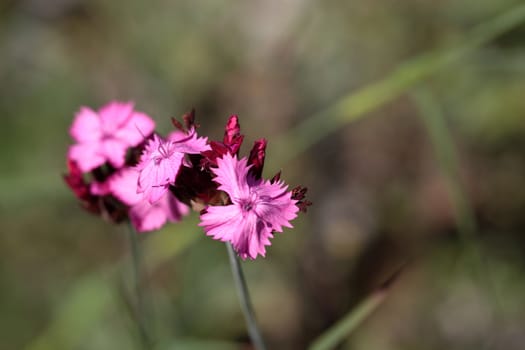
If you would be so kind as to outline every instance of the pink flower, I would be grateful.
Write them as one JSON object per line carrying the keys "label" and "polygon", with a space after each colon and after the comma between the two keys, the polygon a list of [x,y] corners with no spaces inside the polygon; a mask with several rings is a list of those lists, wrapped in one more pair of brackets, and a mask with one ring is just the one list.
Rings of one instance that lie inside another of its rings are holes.
{"label": "pink flower", "polygon": [[68,157],[77,163],[82,172],[88,172],[102,165],[107,161],[117,169],[124,165],[127,148],[139,145],[144,139],[144,135],[150,135],[155,127],[154,121],[147,115],[141,112],[135,111],[133,103],[111,102],[100,109],[98,113],[87,107],[82,107],[76,115],[70,131],[71,136],[77,143],[70,147]]}
{"label": "pink flower", "polygon": [[166,192],[156,203],[151,204],[142,197],[144,196],[136,192],[139,173],[135,168],[126,168],[108,178],[106,189],[115,197],[130,207],[129,212],[129,217],[132,223],[138,232],[152,231],[161,228],[167,221],[172,222],[177,222],[181,220],[182,216],[189,214],[189,208],[176,199],[172,194]]}
{"label": "pink flower", "polygon": [[137,167],[140,172],[137,192],[142,194],[150,203],[154,203],[160,199],[166,192],[171,184],[174,184],[176,177],[183,162],[185,154],[196,154],[209,149],[207,142],[207,138],[198,138],[196,132],[193,127],[187,134],[177,131],[173,133],[165,140],[156,135],[147,144]]}
{"label": "pink flower", "polygon": [[212,169],[216,176],[214,180],[219,184],[219,189],[226,192],[229,196],[232,204],[224,206],[209,206],[201,216],[200,224],[209,236],[222,241],[229,241],[242,259],[250,258],[254,259],[259,255],[265,256],[265,246],[270,245],[269,239],[273,237],[273,231],[282,232],[283,227],[292,227],[289,221],[296,217],[299,209],[296,205],[296,201],[291,198],[291,192],[287,192],[287,186],[281,181],[272,182],[262,179],[256,179],[250,172],[246,157],[238,161],[237,156],[226,154],[221,158],[217,159],[218,168]]}

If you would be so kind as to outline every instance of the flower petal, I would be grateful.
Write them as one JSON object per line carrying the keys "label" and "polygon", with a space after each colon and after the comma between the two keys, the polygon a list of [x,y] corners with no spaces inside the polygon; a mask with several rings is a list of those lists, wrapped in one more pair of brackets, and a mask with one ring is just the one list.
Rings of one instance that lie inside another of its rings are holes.
{"label": "flower petal", "polygon": [[153,138],[148,142],[142,155],[141,160],[137,166],[140,173],[138,180],[138,193],[144,193],[144,198],[146,198],[152,203],[158,200],[167,190],[170,184],[174,183],[179,170],[182,165],[184,154],[171,149],[172,145],[162,140],[155,134]]}
{"label": "flower petal", "polygon": [[183,159],[178,160],[178,166],[176,166],[177,160],[170,161],[168,160],[162,160],[158,162],[153,158],[140,172],[138,179],[138,185],[137,189],[138,193],[143,193],[144,198],[148,199],[151,204],[159,200],[168,189],[169,185],[175,181],[176,174]]}
{"label": "flower petal", "polygon": [[296,218],[299,209],[296,205],[296,201],[291,199],[291,192],[287,191],[287,187],[281,182],[272,184],[268,181],[264,181],[259,185],[253,188],[257,195],[260,201],[255,208],[255,211],[260,218],[262,218],[273,231],[282,232],[282,227],[292,227],[290,221]]}
{"label": "flower petal", "polygon": [[271,244],[269,239],[273,237],[271,227],[266,226],[264,222],[258,219],[254,212],[243,214],[237,205],[230,205],[228,206],[211,206],[207,208],[207,212],[201,215],[201,223],[198,225],[203,227],[207,235],[215,239],[225,242],[230,242],[239,256],[243,259],[249,258],[254,259],[259,255],[265,256],[266,251],[264,247]]}
{"label": "flower petal", "polygon": [[88,172],[104,164],[106,160],[104,156],[101,154],[99,144],[95,143],[82,143],[70,146],[68,153],[68,158],[76,162],[81,171],[84,173]]}
{"label": "flower petal", "polygon": [[236,232],[238,232],[232,241],[232,245],[242,259],[250,258],[254,260],[261,251],[264,257],[265,253],[264,245],[258,238],[265,235],[265,230],[261,223],[253,213],[245,214],[240,226]]}
{"label": "flower petal", "polygon": [[116,168],[120,168],[124,165],[125,161],[126,153],[128,145],[116,139],[109,138],[102,141],[102,146],[103,154],[108,161]]}
{"label": "flower petal", "polygon": [[110,135],[114,135],[114,133],[124,125],[131,116],[133,111],[134,103],[130,102],[123,103],[123,102],[113,101],[102,107],[99,111],[99,114],[104,132]]}
{"label": "flower petal", "polygon": [[173,222],[177,222],[181,220],[182,216],[188,215],[190,211],[189,207],[181,202],[174,196],[169,192],[164,200],[167,210],[167,217],[169,221]]}
{"label": "flower petal", "polygon": [[92,142],[98,140],[102,134],[100,121],[99,117],[96,112],[87,107],[81,107],[78,113],[76,113],[75,118],[70,129],[70,134],[75,141],[83,143],[84,142]]}
{"label": "flower petal", "polygon": [[128,118],[124,124],[117,130],[115,132],[114,137],[120,140],[130,146],[136,146],[143,142],[145,137],[149,135],[154,131],[155,127],[155,123],[147,114],[139,112],[133,112],[130,118]]}
{"label": "flower petal", "polygon": [[212,206],[208,207],[205,213],[200,216],[201,221],[198,225],[203,227],[207,235],[224,242],[233,240],[234,235],[238,235],[242,226],[242,214],[236,205],[229,205],[227,206]]}
{"label": "flower petal", "polygon": [[141,201],[134,206],[130,208],[129,213],[130,219],[133,225],[138,232],[152,231],[160,228],[164,225],[167,220],[167,214],[164,207],[154,204],[153,205],[146,201]]}
{"label": "flower petal", "polygon": [[247,175],[249,167],[247,167],[247,162],[246,158],[243,158],[239,161],[236,156],[233,156],[228,153],[221,158],[217,159],[217,163],[218,167],[212,169],[216,176],[213,180],[220,184],[219,189],[226,192],[234,203],[239,198],[249,196],[249,187],[247,183]]}
{"label": "flower petal", "polygon": [[135,205],[141,201],[143,197],[142,195],[137,193],[137,182],[139,173],[136,169],[132,168],[125,168],[111,176],[108,180],[108,184],[109,190],[116,198],[120,200],[124,203],[131,206]]}
{"label": "flower petal", "polygon": [[207,150],[211,149],[208,143],[208,139],[205,137],[198,137],[198,136],[194,128],[189,131],[189,135],[179,131],[172,132],[167,139],[170,141],[174,142],[176,152],[192,154],[197,154]]}

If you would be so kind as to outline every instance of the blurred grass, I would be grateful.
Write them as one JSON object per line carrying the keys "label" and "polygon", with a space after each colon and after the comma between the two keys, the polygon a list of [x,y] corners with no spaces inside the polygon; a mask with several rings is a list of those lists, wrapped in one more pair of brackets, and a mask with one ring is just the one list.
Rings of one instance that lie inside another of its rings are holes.
{"label": "blurred grass", "polygon": [[[366,113],[400,96],[417,83],[431,76],[507,31],[520,24],[525,20],[525,5],[520,5],[503,14],[480,25],[468,33],[458,44],[448,48],[425,54],[402,65],[385,78],[369,86],[347,95],[325,110],[308,118],[294,129],[279,138],[273,147],[279,150],[278,162],[284,162],[303,152],[320,140],[341,127],[366,116]],[[84,277],[74,284],[69,294],[61,304],[53,320],[44,332],[28,346],[26,350],[43,350],[61,348],[74,348],[105,313],[110,312],[112,299],[111,287],[97,275]],[[149,260],[148,269],[155,270],[158,266],[171,259],[194,243],[200,235],[196,234],[196,221],[193,215],[193,219],[185,221],[151,237],[144,247],[145,253]],[[374,295],[342,321],[342,326],[312,345],[314,349],[324,349],[337,342],[361,322],[364,317],[378,305],[383,296]],[[453,194],[460,219],[460,230],[467,235],[472,235],[473,223],[463,198],[458,196],[457,181],[451,181]],[[441,155],[447,171],[456,172],[450,167],[453,162],[450,158],[450,149]],[[450,140],[444,139],[442,134],[431,134],[441,144],[451,144]],[[113,275],[127,264],[126,258],[117,269],[110,268],[105,274]],[[3,186],[11,187],[12,183],[8,181],[2,181]],[[432,125],[431,130],[436,130]],[[179,231],[167,233],[173,230]]]}
{"label": "blurred grass", "polygon": [[[472,205],[469,201],[469,197],[460,172],[460,164],[455,145],[444,115],[431,92],[425,86],[419,86],[410,95],[420,111],[420,116],[426,129],[436,157],[438,166],[446,182],[448,194],[452,206],[454,210],[458,236],[461,241],[466,265],[471,268],[473,280],[478,283],[480,288],[487,290],[498,309],[494,312],[498,318],[502,315],[503,306],[487,258],[482,250],[482,246],[478,232],[478,226]],[[487,334],[485,348],[494,348],[493,334]],[[503,320],[495,318],[491,314],[492,328],[498,327]]]}
{"label": "blurred grass", "polygon": [[93,327],[102,321],[105,315],[111,311],[111,305],[118,304],[118,300],[114,290],[114,286],[109,278],[103,278],[99,275],[90,275],[79,279],[70,289],[66,299],[61,302],[55,313],[54,317],[42,335],[34,339],[26,349],[37,350],[72,349],[78,347],[82,341]]}
{"label": "blurred grass", "polygon": [[[115,311],[115,306],[119,304],[114,285],[112,281],[119,280],[124,271],[128,270],[131,265],[130,256],[124,256],[121,262],[117,265],[81,278],[73,284],[70,290],[60,304],[52,320],[44,332],[33,340],[25,349],[30,350],[74,349],[90,331],[97,326],[99,322],[109,314]],[[196,216],[192,215],[177,225],[170,225],[149,237],[143,237],[142,247],[145,264],[144,268],[150,273],[196,242],[201,236],[198,232]]]}
{"label": "blurred grass", "polygon": [[327,330],[311,343],[308,350],[328,350],[336,348],[336,346],[349,336],[383,301],[387,295],[387,290],[378,290],[369,296],[335,324]]}
{"label": "blurred grass", "polygon": [[[192,28],[188,30],[188,24],[192,24],[192,20],[175,21],[167,10],[158,18],[159,11],[146,13],[149,6],[134,0],[131,6],[142,6],[137,12],[121,10],[119,3],[100,3],[102,8],[109,8],[109,17],[120,18],[121,12],[124,17],[124,25],[119,21],[115,21],[115,26],[108,38],[104,34],[99,38],[95,36],[96,40],[103,39],[102,51],[111,47],[112,54],[117,56],[113,64],[122,68],[124,82],[134,87],[133,79],[144,85],[140,88],[148,91],[138,100],[147,101],[150,96],[149,103],[153,108],[157,115],[162,116],[169,112],[177,111],[182,107],[187,108],[188,103],[196,103],[200,110],[202,101],[208,101],[215,99],[215,87],[224,75],[228,77],[227,71],[233,68],[228,66],[243,62],[238,55],[245,56],[250,54],[249,50],[238,50],[237,36],[228,42],[225,49],[220,32],[209,20],[207,16],[212,15],[227,19],[230,23],[238,19],[232,13],[228,18],[224,16],[226,6],[214,4],[207,2],[205,15],[197,10],[193,10],[194,4],[188,3],[181,16],[185,17],[198,16],[196,23],[203,28]],[[94,103],[93,96],[87,99],[84,85],[88,85],[77,71],[76,75],[62,74],[60,81],[53,79],[54,75],[48,71],[64,69],[63,64],[69,56],[60,56],[58,60],[47,56],[44,72],[51,78],[40,85],[26,87],[24,82],[22,91],[30,90],[28,96],[22,94],[11,102],[11,95],[6,91],[4,104],[14,105],[18,108],[6,111],[14,117],[9,121],[15,126],[5,125],[2,131],[4,148],[9,150],[4,158],[8,161],[9,169],[0,175],[0,193],[2,193],[2,204],[6,218],[19,212],[27,212],[27,205],[40,206],[47,205],[51,199],[65,198],[67,191],[56,174],[63,161],[60,155],[49,162],[51,157],[44,154],[45,147],[34,147],[33,142],[16,141],[23,136],[35,136],[41,140],[42,145],[50,143],[54,145],[52,155],[61,154],[67,142],[64,131],[70,119],[50,119],[53,114],[66,116],[74,107],[77,100],[87,104]],[[306,120],[288,133],[282,135],[278,142],[271,140],[269,148],[276,148],[269,160],[283,166],[288,160],[300,154],[337,130],[352,122],[366,117],[369,112],[401,96],[422,81],[435,76],[456,64],[471,53],[504,32],[511,29],[521,23],[523,19],[524,6],[520,5],[503,15],[482,24],[466,34],[456,45],[422,55],[401,65],[390,74],[373,84],[346,95],[332,105]],[[113,314],[126,314],[119,306],[121,301],[115,291],[115,283],[128,268],[129,261],[124,256],[116,267],[108,267],[68,282],[71,287],[64,291],[53,291],[58,297],[53,297],[49,303],[55,309],[51,321],[27,347],[29,349],[51,349],[94,348],[127,348],[116,334],[115,327],[110,321]],[[485,84],[486,75],[484,71],[469,72],[466,78],[471,85],[464,87],[468,90],[475,89],[483,92],[471,103],[457,102],[470,119],[464,128],[483,127],[484,135],[493,135],[496,128],[503,131],[498,133],[500,142],[508,136],[509,130],[514,132],[519,138],[521,135],[516,127],[520,122],[520,95],[522,83],[513,85],[512,89],[508,89],[508,82],[497,75],[499,85]],[[147,237],[143,243],[147,264],[148,274],[160,273],[163,265],[173,262],[175,257],[182,254],[203,235],[196,227],[197,217],[193,216],[189,221],[181,225],[173,225],[161,232]],[[188,339],[181,337],[159,344],[168,348],[196,349],[221,348],[237,348],[236,344],[225,342],[202,342],[196,339]],[[206,291],[202,292],[188,291],[202,311],[213,302],[225,300],[223,296],[204,302],[198,302],[199,298],[208,298],[213,291],[208,291],[210,285],[230,284],[229,280],[213,279],[213,284],[202,282],[199,286]],[[489,2],[477,3],[466,6],[463,2],[453,3],[454,10],[452,14],[456,16],[459,9],[474,8],[477,12],[475,18],[480,19],[490,6]],[[74,62],[90,72],[98,69],[98,55],[87,59],[83,56],[90,51],[80,48],[75,54],[76,59],[89,61],[90,59],[95,63],[84,67],[82,63]],[[274,251],[281,250],[288,265],[298,264],[296,252],[291,253],[291,246],[297,242],[290,239],[290,244],[285,248],[276,245]],[[499,61],[495,62],[488,58],[491,70],[507,70],[509,58],[507,52],[503,52]],[[346,76],[340,66],[333,68],[328,64],[333,73],[328,75],[328,83],[344,81]],[[357,327],[364,318],[358,308],[356,312],[363,317],[351,318],[351,327],[337,333],[337,338],[341,339],[348,336],[349,331]],[[332,95],[333,89],[327,88],[322,84],[314,84],[316,93]],[[51,228],[37,230],[37,233],[49,234],[60,226],[50,220]],[[171,107],[164,110],[150,95],[163,95],[163,103]],[[135,331],[132,325],[126,324],[121,330],[126,338]],[[473,230],[467,220],[459,223],[459,229],[463,232]],[[195,316],[192,321],[183,320],[181,329],[186,332],[188,323],[204,322]],[[20,154],[22,152],[31,152],[33,158],[25,160],[13,155]],[[507,118],[508,113],[502,113],[502,106],[506,107],[505,111],[513,112],[513,119],[504,123],[502,118]],[[339,34],[338,39],[345,39],[348,35],[344,26],[343,28],[337,28]],[[111,339],[102,339],[98,343],[89,338],[95,333]],[[79,220],[71,220],[68,227],[76,233],[75,225],[83,222]],[[282,292],[265,305],[278,303],[282,298]],[[465,214],[460,200],[459,209],[455,207],[458,218]],[[389,28],[385,25],[374,23],[372,27],[382,31]],[[514,266],[512,272],[515,280],[519,278],[519,266]],[[518,61],[510,74],[520,74],[521,70]],[[509,91],[514,97],[515,104],[509,106],[507,103]],[[434,16],[433,10],[440,11],[438,3],[428,9],[432,12],[426,15]],[[326,59],[319,59],[320,55],[317,51],[308,54],[324,63]],[[145,24],[137,20],[144,11],[147,19]],[[394,16],[388,12],[392,9],[386,7],[383,19]],[[332,41],[337,46],[350,46],[348,42]],[[193,260],[215,264],[215,259],[201,260],[197,257]],[[185,310],[184,316],[191,319],[193,310]],[[228,319],[221,326],[227,330],[232,320]],[[99,97],[109,95],[108,90],[98,91]],[[237,87],[237,81],[233,79],[234,90],[247,87],[241,85]],[[513,168],[517,174],[524,174],[519,169],[519,163],[513,162],[518,169]],[[205,96],[195,102],[194,95],[200,93]],[[46,127],[50,130],[47,136],[42,136],[41,132]],[[44,41],[46,45],[58,43],[55,36],[55,41],[51,40]],[[11,154],[10,145],[21,145]],[[470,69],[469,64],[458,67],[463,71]],[[262,85],[260,77],[256,77],[254,85]],[[395,9],[402,8],[407,4],[395,3]],[[313,184],[309,184],[314,191],[323,192],[325,188],[315,189]],[[99,347],[92,344],[112,344],[114,346]],[[94,26],[104,28],[104,19],[102,23],[96,22]],[[174,301],[170,299],[164,304],[173,307]],[[511,270],[510,266],[503,264],[502,271]],[[210,276],[190,276],[196,279],[210,278]],[[315,227],[314,215],[307,217]],[[456,93],[456,98],[464,97],[459,89]],[[450,139],[440,139],[440,143],[450,143]],[[76,81],[75,88],[70,88],[71,80]],[[315,80],[319,76],[310,73],[311,79]],[[130,90],[123,89],[120,93],[129,94]],[[512,182],[520,184],[521,176]],[[327,33],[319,33],[321,38],[327,37]],[[272,260],[277,265],[281,262],[281,269],[284,264],[280,261]],[[170,333],[177,333],[177,329],[168,329]],[[70,251],[71,247],[66,245],[62,249]],[[449,28],[443,28],[445,38]],[[351,64],[345,61],[345,65],[351,70]],[[303,295],[300,293],[295,293],[295,299]],[[193,79],[185,79],[185,75],[191,75]],[[59,109],[53,101],[60,101]],[[343,21],[348,21],[340,10]],[[249,100],[247,104],[252,102],[254,109],[258,105]],[[20,132],[16,135],[9,131],[16,130]],[[95,219],[82,217],[82,220],[97,220]],[[37,242],[35,252],[41,248]],[[84,256],[76,259],[90,260]],[[226,307],[221,305],[222,309],[212,309],[224,311]],[[66,71],[73,69],[66,64]],[[485,116],[480,120],[479,111]],[[395,51],[396,47],[392,45],[389,49]],[[453,84],[445,84],[447,90]],[[237,107],[228,104],[227,109]],[[15,246],[11,244],[7,248],[11,250]],[[294,273],[294,267],[286,267]],[[356,315],[352,309],[348,315]],[[172,43],[181,41],[181,46]],[[450,161],[445,154],[445,163]],[[332,173],[324,176],[331,179]],[[173,325],[169,323],[164,327],[168,328]],[[99,74],[103,75],[110,70],[106,67],[107,71]],[[380,41],[374,45],[384,45]],[[254,65],[258,65],[261,61],[255,61]],[[175,279],[172,275],[165,279]],[[39,296],[44,301],[47,296]],[[175,22],[175,31],[171,26]],[[298,101],[302,104],[310,101]],[[94,16],[101,16],[96,11]],[[337,49],[335,54],[342,54]],[[362,30],[358,24],[359,34]],[[217,50],[221,57],[217,58]],[[272,124],[264,122],[260,125]],[[34,207],[34,211],[42,212]],[[22,242],[20,247],[28,243]],[[265,290],[272,291],[269,286]],[[425,14],[420,17],[425,20]],[[472,21],[473,16],[467,16]],[[346,55],[341,55],[344,61]],[[450,74],[456,76],[456,71]],[[48,127],[49,122],[54,127]],[[237,306],[232,303],[232,309]],[[27,135],[28,129],[32,134]],[[44,221],[41,226],[48,224]],[[189,268],[190,274],[194,269]],[[327,316],[324,314],[318,314],[323,317]],[[331,31],[329,37],[333,39]],[[181,50],[185,54],[178,54]],[[78,79],[71,79],[72,75]],[[278,85],[274,81],[272,86]],[[513,193],[520,190],[513,189]],[[42,222],[42,215],[38,217]],[[47,215],[57,214],[51,212]],[[177,36],[172,36],[174,31]],[[501,210],[506,210],[503,205]],[[139,70],[138,74],[133,70]],[[502,172],[502,176],[508,174]],[[519,209],[519,203],[515,205]],[[17,252],[12,254],[24,254]],[[259,279],[253,282],[259,283]],[[206,252],[202,255],[207,257]],[[519,297],[514,296],[516,301]],[[522,57],[515,55],[511,57]],[[28,171],[34,169],[39,171]],[[23,339],[24,335],[18,337]],[[189,73],[184,69],[189,69]]]}
{"label": "blurred grass", "polygon": [[480,24],[469,32],[453,46],[424,54],[401,65],[385,78],[355,92],[350,93],[340,99],[324,110],[308,118],[274,142],[275,148],[278,152],[277,162],[284,163],[301,153],[325,137],[347,124],[365,117],[369,112],[407,92],[411,87],[461,59],[470,53],[524,22],[525,18],[525,5],[521,4],[507,11],[501,15]]}
{"label": "blurred grass", "polygon": [[472,206],[469,202],[467,192],[463,184],[460,172],[460,162],[458,158],[455,146],[444,116],[429,90],[421,85],[413,91],[411,95],[420,112],[421,119],[429,136],[442,176],[446,179],[448,194],[454,210],[457,224],[459,237],[463,242],[465,248],[470,249],[473,245],[477,245],[477,225],[473,211]]}
{"label": "blurred grass", "polygon": [[225,341],[206,341],[195,339],[185,339],[181,338],[167,343],[169,344],[164,344],[158,347],[158,350],[240,350],[240,345]]}

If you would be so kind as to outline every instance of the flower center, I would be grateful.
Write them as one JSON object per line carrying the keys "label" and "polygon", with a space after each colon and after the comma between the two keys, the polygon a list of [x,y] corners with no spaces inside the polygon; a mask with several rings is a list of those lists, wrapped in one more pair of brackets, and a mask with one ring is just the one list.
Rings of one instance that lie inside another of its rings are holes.
{"label": "flower center", "polygon": [[162,158],[169,158],[171,155],[171,142],[162,142],[162,140],[159,144],[158,149],[158,151]]}
{"label": "flower center", "polygon": [[101,137],[103,141],[110,139],[113,139],[114,137],[114,132],[105,130],[102,131],[102,135]]}
{"label": "flower center", "polygon": [[247,212],[252,211],[257,204],[258,200],[258,197],[256,193],[250,192],[250,195],[246,198],[242,198],[238,199],[238,204],[241,208],[243,212]]}

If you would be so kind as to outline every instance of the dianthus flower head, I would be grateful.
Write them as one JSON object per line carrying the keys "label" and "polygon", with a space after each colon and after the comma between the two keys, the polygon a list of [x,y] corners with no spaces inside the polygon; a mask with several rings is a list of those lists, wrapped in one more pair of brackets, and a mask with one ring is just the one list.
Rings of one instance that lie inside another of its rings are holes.
{"label": "dianthus flower head", "polygon": [[139,172],[137,192],[142,193],[144,197],[151,203],[158,201],[166,192],[171,184],[174,184],[176,177],[183,162],[185,154],[196,154],[209,149],[207,142],[207,138],[203,137],[199,138],[196,133],[194,126],[186,134],[180,131],[173,132],[166,140],[156,135],[147,143],[137,168]]}
{"label": "dianthus flower head", "polygon": [[200,226],[203,226],[207,234],[215,239],[231,242],[234,248],[242,259],[250,258],[254,259],[259,255],[265,256],[265,246],[272,244],[269,239],[273,237],[273,232],[282,232],[283,227],[292,227],[290,221],[296,217],[299,209],[296,205],[296,201],[291,198],[291,192],[287,191],[287,186],[281,181],[272,182],[262,179],[257,179],[249,172],[250,166],[245,157],[240,160],[235,156],[228,153],[221,158],[217,159],[217,168],[211,168],[215,175],[214,181],[220,184],[218,188],[228,194],[231,204],[224,206],[210,206],[202,213]]}
{"label": "dianthus flower head", "polygon": [[145,135],[149,135],[153,132],[155,125],[154,121],[147,115],[141,112],[135,111],[133,103],[111,102],[103,107],[97,112],[87,107],[82,107],[76,115],[70,130],[71,137],[78,143],[71,146],[67,157],[76,162],[82,172],[88,172],[108,162],[115,168],[119,168],[124,165],[127,148],[139,145],[143,140]]}

